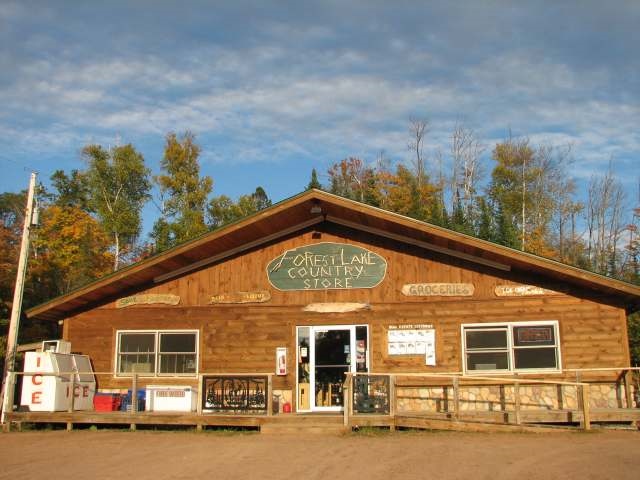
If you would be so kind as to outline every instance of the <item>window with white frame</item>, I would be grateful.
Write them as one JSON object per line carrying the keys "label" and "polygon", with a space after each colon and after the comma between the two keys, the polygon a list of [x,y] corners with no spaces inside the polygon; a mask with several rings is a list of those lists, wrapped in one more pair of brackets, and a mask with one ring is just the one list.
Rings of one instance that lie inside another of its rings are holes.
{"label": "window with white frame", "polygon": [[198,331],[182,331],[147,330],[143,331],[117,331],[116,368],[117,374],[123,375],[136,373],[149,376],[162,375],[172,376],[179,375],[193,375],[197,373],[198,351]]}
{"label": "window with white frame", "polygon": [[560,354],[558,334],[558,323],[554,321],[541,321],[539,322],[516,322],[489,324],[472,324],[462,325],[462,338],[464,358],[464,372],[512,372],[546,370],[560,370]]}

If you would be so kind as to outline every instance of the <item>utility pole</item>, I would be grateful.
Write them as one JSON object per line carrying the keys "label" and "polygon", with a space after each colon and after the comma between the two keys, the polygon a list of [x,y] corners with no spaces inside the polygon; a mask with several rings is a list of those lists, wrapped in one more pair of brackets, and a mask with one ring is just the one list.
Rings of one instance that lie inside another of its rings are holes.
{"label": "utility pole", "polygon": [[16,280],[7,340],[5,359],[2,381],[2,407],[1,422],[5,424],[5,414],[12,409],[12,405],[7,404],[12,396],[7,390],[14,387],[8,383],[9,377],[14,370],[14,366],[17,346],[17,342],[24,287],[24,282],[26,271],[30,237],[30,233],[33,217],[33,207],[35,192],[37,174],[32,171],[30,179],[20,252],[16,277]]}
{"label": "utility pole", "polygon": [[526,157],[527,156],[523,155],[522,160],[522,235],[521,250],[525,252],[526,224],[525,206],[526,194],[526,179],[525,175],[526,169]]}

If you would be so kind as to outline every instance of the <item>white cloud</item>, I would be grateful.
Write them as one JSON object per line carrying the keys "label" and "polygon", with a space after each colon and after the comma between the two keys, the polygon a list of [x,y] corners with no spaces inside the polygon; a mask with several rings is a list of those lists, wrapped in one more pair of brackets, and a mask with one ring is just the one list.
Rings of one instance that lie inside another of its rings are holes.
{"label": "white cloud", "polygon": [[[65,42],[54,28],[34,32],[21,45],[24,55],[1,56],[2,63],[20,59],[10,74],[3,72],[0,87],[0,141],[7,150],[18,152],[68,152],[88,141],[111,140],[117,132],[134,142],[162,138],[167,131],[193,130],[207,148],[202,157],[208,164],[297,162],[301,158],[327,163],[352,154],[371,161],[380,149],[393,159],[408,159],[408,118],[421,116],[431,122],[426,146],[431,159],[438,148],[446,155],[453,124],[460,119],[475,129],[491,151],[492,143],[504,139],[510,127],[516,135],[528,135],[533,143],[574,144],[574,156],[581,161],[580,176],[603,168],[613,156],[627,173],[640,154],[638,94],[630,90],[619,93],[613,86],[617,75],[604,58],[587,69],[555,50],[518,42],[496,45],[497,37],[476,31],[468,37],[448,37],[446,28],[435,25],[370,23],[352,24],[346,19],[328,27],[306,19],[300,22],[266,21],[255,30],[232,28],[197,42],[177,44],[165,52],[152,48],[145,31],[125,32],[143,44],[138,48],[123,41],[103,50],[100,42]],[[16,3],[0,5],[0,18],[19,18],[25,10]],[[470,39],[488,41],[481,45],[469,44]],[[474,27],[461,16],[464,28]]]}
{"label": "white cloud", "polygon": [[20,3],[16,2],[7,1],[3,1],[0,5],[0,21],[14,21],[18,19],[27,15],[27,10],[26,6]]}

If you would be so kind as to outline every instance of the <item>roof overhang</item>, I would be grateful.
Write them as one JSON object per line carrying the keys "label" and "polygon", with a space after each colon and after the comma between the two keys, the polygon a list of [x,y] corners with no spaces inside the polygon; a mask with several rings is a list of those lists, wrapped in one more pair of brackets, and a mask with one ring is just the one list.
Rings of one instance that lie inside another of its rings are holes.
{"label": "roof overhang", "polygon": [[513,271],[550,276],[557,282],[564,282],[611,296],[630,310],[640,309],[640,287],[599,275],[551,260],[508,248],[407,217],[317,190],[309,190],[244,219],[209,233],[120,270],[69,293],[32,308],[26,312],[28,317],[46,320],[59,320],[103,302],[126,295],[179,276],[322,223],[328,222],[425,249],[499,271]]}

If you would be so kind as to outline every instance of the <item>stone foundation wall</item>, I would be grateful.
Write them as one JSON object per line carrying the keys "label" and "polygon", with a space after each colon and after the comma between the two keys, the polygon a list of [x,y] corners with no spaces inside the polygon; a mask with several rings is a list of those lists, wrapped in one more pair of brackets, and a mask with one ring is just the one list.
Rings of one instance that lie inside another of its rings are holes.
{"label": "stone foundation wall", "polygon": [[[554,385],[520,385],[520,404],[522,410],[572,410],[579,409],[579,393],[576,386]],[[440,412],[453,411],[453,387],[406,387],[398,386],[396,390],[397,396],[397,411],[402,413],[417,412]],[[461,386],[459,390],[460,394],[460,411],[507,411],[515,409],[514,386],[509,385],[503,386]],[[613,383],[598,383],[590,385],[590,408],[628,408],[624,388]],[[631,408],[638,408],[638,392],[634,391],[632,397],[637,400],[632,401]]]}

